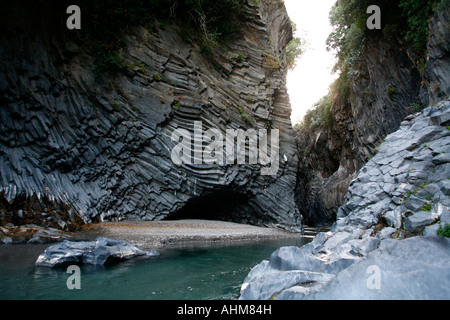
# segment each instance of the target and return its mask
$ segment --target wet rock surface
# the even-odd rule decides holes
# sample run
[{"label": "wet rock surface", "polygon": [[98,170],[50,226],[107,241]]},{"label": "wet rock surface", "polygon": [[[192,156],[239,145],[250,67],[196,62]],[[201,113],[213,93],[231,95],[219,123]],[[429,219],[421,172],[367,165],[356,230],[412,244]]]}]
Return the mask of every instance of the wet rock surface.
[{"label": "wet rock surface", "polygon": [[4,193],[0,193],[0,244],[44,244],[71,239],[75,236],[75,233],[84,230],[87,226],[85,220],[81,217],[73,207],[55,199],[50,199],[45,195],[39,195],[35,194],[28,196],[22,194],[11,201],[7,201],[4,197]]},{"label": "wet rock surface", "polygon": [[73,239],[74,236],[71,233],[65,232],[59,229],[51,228],[47,227],[47,228],[31,224],[32,225],[27,224],[27,225],[18,226],[8,223],[1,227],[0,228],[0,244],[45,244],[63,241]]},{"label": "wet rock surface", "polygon": [[103,265],[115,263],[139,257],[152,257],[159,256],[158,252],[153,250],[143,251],[129,244],[125,241],[112,240],[107,238],[99,238],[93,242],[83,241],[77,242],[65,241],[59,244],[53,245],[46,249],[44,253],[39,256],[35,264],[37,267],[46,267],[57,268],[83,264],[94,265]]}]

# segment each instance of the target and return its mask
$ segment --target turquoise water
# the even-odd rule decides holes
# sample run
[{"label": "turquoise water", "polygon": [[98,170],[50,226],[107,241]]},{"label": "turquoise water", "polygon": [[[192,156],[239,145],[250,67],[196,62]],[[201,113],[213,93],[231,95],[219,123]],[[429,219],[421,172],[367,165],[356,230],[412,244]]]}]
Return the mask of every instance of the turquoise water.
[{"label": "turquoise water", "polygon": [[280,247],[293,245],[300,246],[311,240],[305,239],[286,239],[227,245],[215,245],[187,248],[169,248],[160,250],[162,256],[145,260],[129,261],[118,265],[98,268],[81,267],[81,290],[68,290],[66,283],[70,275],[64,270],[56,270],[45,268],[34,268],[34,260],[46,247],[19,246],[15,247],[7,246],[0,247],[0,299],[53,299],[70,300],[74,299],[121,300],[231,300],[239,298],[240,287],[250,270],[264,259],[268,259],[273,252]]}]

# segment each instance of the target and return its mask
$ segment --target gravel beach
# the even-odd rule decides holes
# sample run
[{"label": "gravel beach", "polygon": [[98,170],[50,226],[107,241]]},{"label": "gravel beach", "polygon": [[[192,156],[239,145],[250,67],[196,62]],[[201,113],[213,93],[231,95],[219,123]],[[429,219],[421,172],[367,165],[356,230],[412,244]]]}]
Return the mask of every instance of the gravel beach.
[{"label": "gravel beach", "polygon": [[220,221],[198,220],[184,220],[180,221],[138,222],[107,222],[93,225],[87,233],[81,235],[91,237],[102,236],[119,240],[124,240],[142,249],[159,248],[169,245],[186,245],[192,243],[196,244],[200,243],[245,241],[284,238],[301,238],[301,234],[292,233],[279,229],[258,227],[254,226]]}]

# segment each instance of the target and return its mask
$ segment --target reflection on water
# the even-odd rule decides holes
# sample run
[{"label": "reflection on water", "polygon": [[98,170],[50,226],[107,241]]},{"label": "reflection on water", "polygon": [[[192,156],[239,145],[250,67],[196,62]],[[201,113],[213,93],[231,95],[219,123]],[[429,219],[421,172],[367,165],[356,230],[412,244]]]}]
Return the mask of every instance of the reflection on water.
[{"label": "reflection on water", "polygon": [[230,300],[239,298],[240,286],[251,269],[263,260],[269,258],[272,252],[282,246],[300,246],[306,244],[310,239],[296,239],[270,240],[258,242],[227,245],[178,248],[168,248],[160,250],[161,256],[147,260],[135,260],[112,266],[104,267],[82,266],[81,271],[81,290],[69,290],[65,284],[69,276],[66,271],[34,267],[34,261],[45,248],[41,246],[0,246],[0,299],[119,299],[156,300]]}]

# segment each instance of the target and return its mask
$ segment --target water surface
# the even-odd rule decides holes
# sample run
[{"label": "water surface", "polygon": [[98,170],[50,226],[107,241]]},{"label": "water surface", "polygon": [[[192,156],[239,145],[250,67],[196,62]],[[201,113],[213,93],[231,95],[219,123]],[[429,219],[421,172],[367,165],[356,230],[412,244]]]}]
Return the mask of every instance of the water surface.
[{"label": "water surface", "polygon": [[69,290],[66,284],[69,274],[64,270],[56,270],[34,266],[34,262],[38,255],[45,250],[45,246],[0,246],[0,299],[55,299],[70,300],[74,299],[121,300],[231,300],[239,298],[240,286],[252,268],[263,260],[268,259],[273,252],[282,246],[305,245],[311,239],[296,238],[294,239],[268,240],[263,241],[228,244],[173,248],[169,247],[161,250],[161,256],[147,260],[133,260],[115,266],[101,267],[86,266],[81,268],[81,290]]}]

